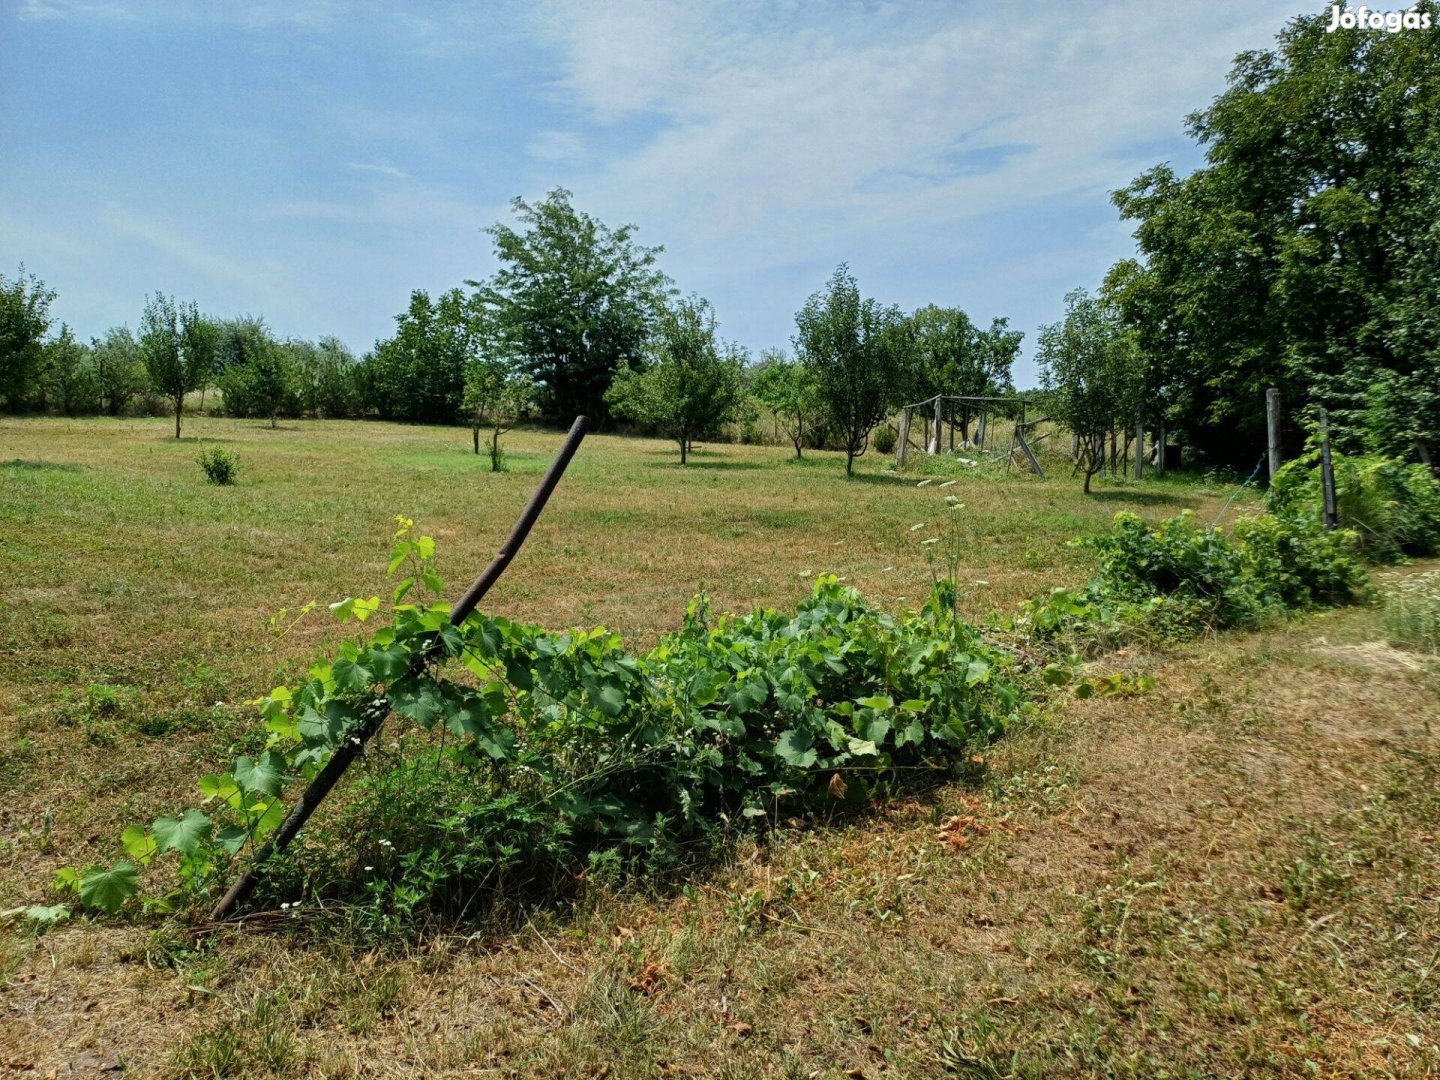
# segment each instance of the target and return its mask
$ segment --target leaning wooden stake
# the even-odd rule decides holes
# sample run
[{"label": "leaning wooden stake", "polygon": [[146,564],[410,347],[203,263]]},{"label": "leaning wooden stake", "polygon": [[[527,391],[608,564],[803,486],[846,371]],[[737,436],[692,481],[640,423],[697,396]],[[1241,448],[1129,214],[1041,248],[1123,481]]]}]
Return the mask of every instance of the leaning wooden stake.
[{"label": "leaning wooden stake", "polygon": [[[334,753],[275,832],[253,857],[249,866],[211,911],[213,921],[225,920],[250,896],[264,875],[267,862],[290,844],[308,819],[353,762],[363,751],[365,743],[379,730],[390,711],[388,702],[381,698],[363,711],[361,724]],[[588,417],[576,417],[561,449],[508,537],[491,562],[451,609],[451,623],[458,626],[464,621],[503,573],[521,547],[572,459],[589,427]],[[434,654],[426,654],[417,660],[416,667],[422,667]]]}]

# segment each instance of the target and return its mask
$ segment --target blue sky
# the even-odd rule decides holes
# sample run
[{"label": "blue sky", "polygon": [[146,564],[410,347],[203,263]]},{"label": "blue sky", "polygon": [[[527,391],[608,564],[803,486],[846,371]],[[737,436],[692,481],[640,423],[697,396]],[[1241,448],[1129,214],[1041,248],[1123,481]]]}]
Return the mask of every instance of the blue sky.
[{"label": "blue sky", "polygon": [[138,318],[146,292],[164,290],[216,314],[261,313],[281,335],[337,335],[360,354],[389,330],[413,287],[439,291],[494,269],[485,226],[507,215],[509,199],[568,186],[579,205],[609,223],[633,222],[680,287],[713,300],[725,335],[753,349],[788,344],[794,313],[840,261],[848,261],[866,293],[909,309],[931,302],[964,307],[979,323],[1003,314],[1027,334],[1017,381],[1031,382],[1035,327],[1058,317],[1067,289],[1093,285],[1134,246],[1106,194],[1158,160],[1191,169],[1200,158],[1183,134],[1183,117],[1218,94],[1234,53],[1268,46],[1288,17],[1320,7],[1287,2],[942,3],[438,3],[0,0],[0,274],[24,263],[60,293],[53,312],[86,337]]}]

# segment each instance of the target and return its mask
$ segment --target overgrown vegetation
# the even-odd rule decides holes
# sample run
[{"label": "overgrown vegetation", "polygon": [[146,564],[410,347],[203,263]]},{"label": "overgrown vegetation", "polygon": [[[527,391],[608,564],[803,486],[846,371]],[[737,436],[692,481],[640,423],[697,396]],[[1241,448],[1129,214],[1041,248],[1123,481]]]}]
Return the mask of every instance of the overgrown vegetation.
[{"label": "overgrown vegetation", "polygon": [[1431,653],[1440,653],[1440,570],[1404,579],[1393,584],[1384,591],[1384,625],[1388,640],[1394,645]]},{"label": "overgrown vegetation", "polygon": [[[1428,556],[1440,551],[1440,479],[1426,466],[1374,455],[1353,456],[1336,453],[1332,454],[1338,510],[1342,524],[1355,532],[1361,549],[1371,562],[1392,562],[1407,556]],[[1284,464],[1272,483],[1270,497],[1276,513],[1301,515],[1319,520],[1323,506],[1318,449]]]},{"label": "overgrown vegetation", "polygon": [[[895,617],[876,611],[829,575],[791,616],[772,611],[715,618],[703,596],[691,602],[682,628],[643,656],[626,653],[618,635],[602,627],[559,633],[479,614],[452,626],[447,604],[410,602],[412,589],[440,589],[433,567],[435,543],[402,520],[389,567],[402,573],[388,606],[393,624],[348,642],[301,685],[276,689],[264,701],[265,745],[199,782],[207,806],[126,830],[122,842],[131,861],[62,876],[59,885],[77,890],[86,905],[113,912],[137,886],[136,868],[170,851],[178,852],[178,891],[148,901],[162,912],[208,891],[236,853],[252,853],[284,818],[283,788],[314,776],[336,748],[388,715],[441,735],[420,761],[400,763],[404,777],[378,805],[393,823],[397,806],[417,812],[383,832],[360,831],[354,821],[312,855],[322,870],[296,870],[285,896],[355,900],[454,915],[483,909],[501,881],[512,904],[529,888],[547,892],[584,869],[663,870],[689,845],[765,822],[863,803],[904,776],[947,774],[1002,730],[1022,705],[1009,671],[1014,662],[958,617],[942,589],[918,611]],[[382,601],[350,598],[331,607],[342,620],[376,618]]]},{"label": "overgrown vegetation", "polygon": [[1038,638],[1111,643],[1147,637],[1174,640],[1226,629],[1254,627],[1268,617],[1351,602],[1368,594],[1368,575],[1356,553],[1354,533],[1325,530],[1312,518],[1263,515],[1239,519],[1232,537],[1216,527],[1197,528],[1188,512],[1151,526],[1134,514],[1121,512],[1111,534],[1077,541],[1101,553],[1099,573],[1081,590],[1056,590],[1047,597],[1024,603],[1013,627]]}]

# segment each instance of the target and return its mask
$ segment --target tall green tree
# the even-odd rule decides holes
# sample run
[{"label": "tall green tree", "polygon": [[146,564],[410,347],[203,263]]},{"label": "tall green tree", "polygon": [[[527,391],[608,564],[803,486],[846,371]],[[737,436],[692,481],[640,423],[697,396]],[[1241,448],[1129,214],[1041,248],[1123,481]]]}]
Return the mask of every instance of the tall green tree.
[{"label": "tall green tree", "polygon": [[[1187,121],[1190,133],[1205,149],[1206,165],[1185,178],[1162,164],[1113,195],[1123,217],[1135,222],[1140,258],[1117,266],[1106,283],[1155,368],[1167,375],[1163,393],[1193,446],[1212,460],[1247,465],[1265,440],[1264,389],[1279,386],[1292,426],[1286,442],[1298,443],[1297,419],[1309,405],[1327,408],[1338,443],[1353,447],[1374,433],[1376,386],[1393,402],[1440,381],[1435,322],[1435,195],[1440,183],[1440,36],[1431,31],[1388,33],[1343,28],[1331,33],[1329,10],[1287,24],[1272,49],[1243,53],[1235,60],[1225,92]],[[1440,415],[1425,404],[1411,433],[1440,441]],[[1434,0],[1424,0],[1416,10],[1436,16]]]},{"label": "tall green tree", "polygon": [[254,315],[225,320],[218,324],[218,383],[223,395],[227,415],[268,419],[272,428],[277,427],[280,414],[297,411],[298,376],[291,350],[277,341],[262,319]]},{"label": "tall green tree", "polygon": [[40,398],[38,379],[43,363],[45,339],[51,324],[49,310],[56,294],[33,274],[27,274],[23,265],[14,279],[0,275],[0,399],[11,412],[21,410]]},{"label": "tall green tree", "polygon": [[472,301],[460,289],[452,289],[434,300],[424,290],[413,291],[407,311],[396,317],[396,335],[378,342],[364,362],[366,395],[380,418],[415,422],[454,423],[460,418],[464,396],[466,368],[477,354],[479,337],[477,317]]},{"label": "tall green tree", "polygon": [[853,475],[853,461],[867,450],[870,432],[889,415],[905,392],[912,344],[909,324],[899,309],[861,296],[858,284],[846,264],[839,265],[826,287],[811,296],[796,317],[795,350],[815,379],[816,391],[829,425],[845,444],[847,477]]},{"label": "tall green tree", "polygon": [[100,406],[99,387],[90,350],[84,343],[77,340],[69,326],[62,324],[59,333],[45,345],[42,366],[42,384],[46,404],[52,410],[64,416],[92,414],[98,411]]},{"label": "tall green tree", "polygon": [[339,338],[327,336],[316,342],[292,340],[286,342],[296,377],[299,408],[304,412],[323,418],[344,418],[356,415],[358,407],[358,383],[355,357]]},{"label": "tall green tree", "polygon": [[557,188],[535,205],[518,198],[511,203],[519,228],[499,223],[488,229],[501,267],[486,282],[470,281],[478,301],[488,310],[500,346],[535,382],[542,411],[563,422],[579,413],[602,420],[608,415],[605,393],[618,372],[639,367],[647,338],[669,291],[669,280],[654,265],[663,248],[637,245],[631,224],[613,229],[573,206],[571,192]]},{"label": "tall green tree", "polygon": [[773,413],[779,426],[794,445],[796,459],[802,459],[805,442],[824,422],[824,409],[813,370],[798,360],[790,357],[781,349],[766,349],[751,376],[751,392],[758,401]]},{"label": "tall green tree", "polygon": [[147,375],[139,345],[127,326],[109,328],[102,339],[92,339],[90,353],[94,369],[100,409],[107,415],[116,416],[124,410],[134,396],[144,388]]},{"label": "tall green tree", "polygon": [[184,401],[188,394],[208,385],[216,373],[218,332],[214,323],[202,316],[193,302],[177,306],[173,298],[157,293],[148,298],[141,321],[140,342],[142,357],[154,392],[170,400],[174,407],[175,437],[180,439]]},{"label": "tall green tree", "polygon": [[1064,321],[1040,327],[1037,354],[1043,386],[1049,394],[1051,413],[1078,437],[1080,456],[1079,465],[1084,471],[1084,491],[1090,494],[1092,478],[1104,464],[1106,438],[1131,427],[1145,393],[1143,360],[1132,331],[1123,324],[1116,309],[1080,288],[1066,295]]},{"label": "tall green tree", "polygon": [[929,305],[916,310],[908,319],[913,340],[913,385],[909,392],[913,400],[922,400],[937,394],[972,396],[998,396],[1013,392],[1012,367],[1023,339],[1023,332],[1010,330],[1006,318],[994,318],[988,330],[978,328],[963,310]]},{"label": "tall green tree", "polygon": [[694,296],[670,303],[658,319],[647,349],[647,366],[639,372],[622,363],[606,398],[616,414],[652,427],[679,444],[681,465],[686,464],[693,440],[713,432],[734,418],[745,399],[745,350],[718,337],[715,316],[708,301]]}]

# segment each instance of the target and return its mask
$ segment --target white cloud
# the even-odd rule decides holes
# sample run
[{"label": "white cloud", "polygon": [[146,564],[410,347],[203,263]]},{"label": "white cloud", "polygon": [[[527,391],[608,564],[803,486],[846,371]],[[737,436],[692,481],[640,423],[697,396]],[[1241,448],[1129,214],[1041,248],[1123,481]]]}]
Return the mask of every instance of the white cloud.
[{"label": "white cloud", "polygon": [[412,179],[411,174],[390,164],[382,163],[348,162],[345,167],[349,169],[381,176],[393,179],[407,180]]}]

